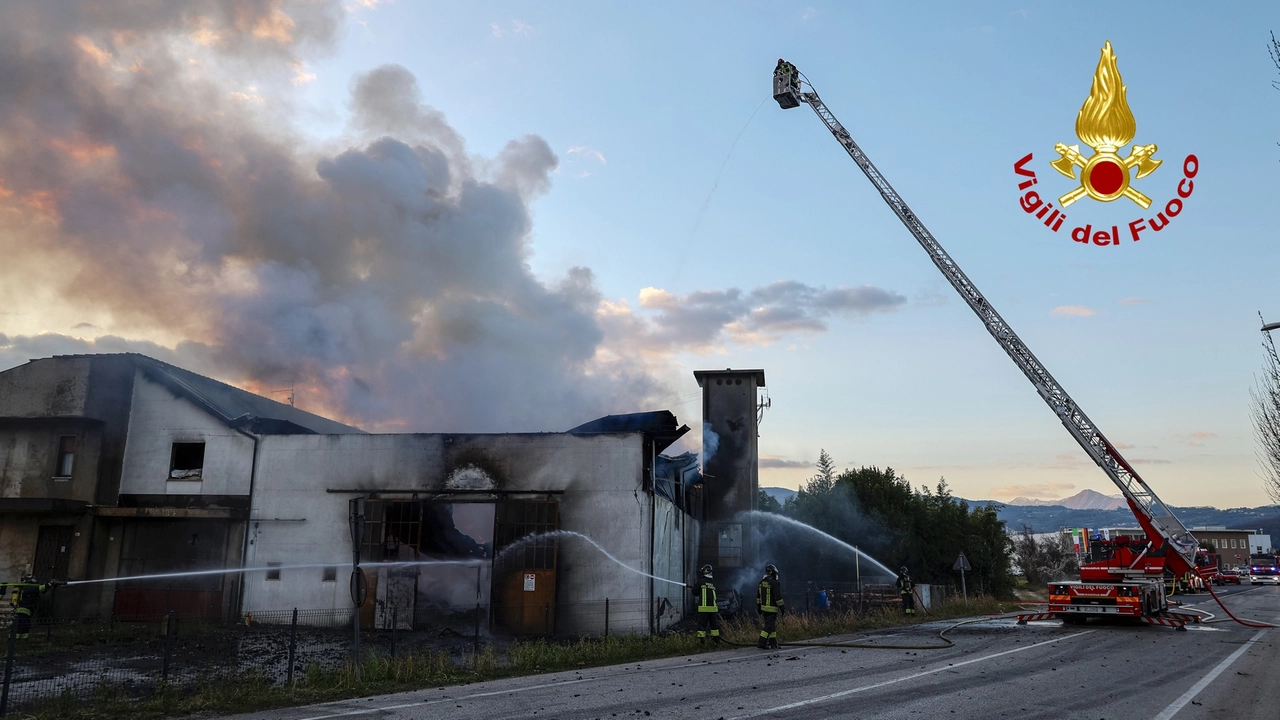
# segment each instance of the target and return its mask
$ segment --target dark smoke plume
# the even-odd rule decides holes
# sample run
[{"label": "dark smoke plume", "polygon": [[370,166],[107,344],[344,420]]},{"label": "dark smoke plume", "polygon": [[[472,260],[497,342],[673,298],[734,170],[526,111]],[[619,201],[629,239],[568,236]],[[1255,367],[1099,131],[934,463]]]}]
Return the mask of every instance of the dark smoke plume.
[{"label": "dark smoke plume", "polygon": [[[892,310],[903,298],[875,288],[825,290],[788,280],[745,293],[736,289],[677,297],[658,291],[641,296],[641,307],[657,313],[651,320],[601,296],[590,269],[576,267],[559,279],[544,282],[530,271],[530,203],[549,190],[558,157],[535,134],[512,140],[495,158],[474,157],[441,112],[426,104],[412,72],[395,64],[376,68],[351,80],[349,134],[322,149],[295,130],[293,87],[311,80],[305,60],[334,52],[345,16],[340,1],[226,0],[13,0],[0,6],[0,324],[0,370],[30,358],[68,352],[138,351],[262,392],[296,382],[299,406],[374,430],[433,431],[562,430],[599,415],[639,410],[666,396],[670,354],[724,342],[769,342],[786,332],[820,332],[831,314]],[[106,332],[92,341],[59,334],[74,328]]]}]

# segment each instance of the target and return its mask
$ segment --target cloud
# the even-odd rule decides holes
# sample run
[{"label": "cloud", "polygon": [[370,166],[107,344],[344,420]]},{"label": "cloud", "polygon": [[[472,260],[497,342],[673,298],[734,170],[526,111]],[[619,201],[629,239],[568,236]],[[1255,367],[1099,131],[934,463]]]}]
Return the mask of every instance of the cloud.
[{"label": "cloud", "polygon": [[294,72],[291,82],[294,86],[303,85],[315,80],[317,76],[313,73],[306,71],[307,64],[299,60],[294,60],[290,65]]},{"label": "cloud", "polygon": [[745,345],[767,345],[790,333],[818,333],[827,330],[826,320],[834,316],[861,316],[894,310],[908,302],[904,296],[872,286],[827,288],[814,287],[792,280],[783,280],[747,291],[737,289],[691,292],[681,297],[659,288],[644,288],[639,295],[639,306],[646,314],[632,317],[644,328],[645,340],[653,346],[705,351],[729,341]]},{"label": "cloud", "polygon": [[816,9],[812,7],[808,7],[801,13],[801,19],[806,21],[814,17],[817,13]]},{"label": "cloud", "polygon": [[567,154],[581,154],[585,157],[593,158],[603,165],[607,164],[607,160],[602,153],[587,146],[572,146],[567,150]]},{"label": "cloud", "polygon": [[1078,305],[1073,305],[1069,306],[1058,306],[1051,311],[1051,315],[1064,316],[1085,317],[1095,315],[1094,311],[1086,307]]},{"label": "cloud", "polygon": [[490,24],[492,38],[500,38],[510,35],[520,35],[528,37],[535,29],[534,27],[517,19],[514,19],[505,24],[495,22]]},{"label": "cloud", "polygon": [[785,459],[779,456],[771,455],[761,455],[758,462],[760,468],[810,468],[814,466],[812,462]]},{"label": "cloud", "polygon": [[1150,300],[1139,297],[1127,297],[1119,300],[1117,304],[1124,306],[1142,304],[1151,302]]},{"label": "cloud", "polygon": [[[342,11],[338,0],[294,4],[208,0],[185,3],[74,3],[6,5],[0,31],[0,248],[0,307],[38,317],[89,316],[109,335],[87,339],[0,327],[2,367],[54,353],[142,351],[253,390],[296,382],[304,407],[373,429],[433,431],[560,430],[606,413],[647,409],[647,399],[667,394],[660,363],[611,349],[596,313],[603,302],[590,269],[573,268],[559,277],[539,278],[530,271],[531,202],[548,191],[558,160],[546,142],[533,134],[512,139],[495,157],[476,157],[440,111],[424,104],[414,75],[400,66],[384,66],[359,75],[350,84],[351,123],[345,136],[324,147],[310,147],[288,119],[290,85],[309,56],[335,51]],[[270,98],[282,111],[267,113],[233,93]],[[5,315],[0,321],[32,326],[26,315]]]},{"label": "cloud", "polygon": [[1122,443],[1112,443],[1113,447],[1120,450],[1129,449],[1134,449],[1138,446],[1132,444]]},{"label": "cloud", "polygon": [[[1194,447],[1203,447],[1205,442],[1200,442],[1220,437],[1215,433],[1204,431],[1193,431],[1187,435],[1190,439],[1184,442],[1189,446]],[[1177,437],[1184,437],[1180,435]]]},{"label": "cloud", "polygon": [[1016,497],[1039,498],[1058,499],[1077,487],[1072,483],[1042,483],[1040,484],[1013,484],[992,488],[990,492],[993,497]]},{"label": "cloud", "polygon": [[1166,459],[1146,458],[1133,458],[1129,461],[1134,464],[1159,465],[1165,465],[1172,464],[1172,461]]}]

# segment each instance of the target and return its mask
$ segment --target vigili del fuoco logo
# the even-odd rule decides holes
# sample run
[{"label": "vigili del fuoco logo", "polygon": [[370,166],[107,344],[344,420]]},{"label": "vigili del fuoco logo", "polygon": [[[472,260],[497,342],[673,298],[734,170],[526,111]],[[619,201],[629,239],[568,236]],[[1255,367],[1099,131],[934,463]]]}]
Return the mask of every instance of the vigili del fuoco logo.
[{"label": "vigili del fuoco logo", "polygon": [[[1155,158],[1158,148],[1156,144],[1134,144],[1124,158],[1119,153],[1136,137],[1136,121],[1126,99],[1127,86],[1123,84],[1111,44],[1108,40],[1103,47],[1089,94],[1077,116],[1075,130],[1079,140],[1092,150],[1091,154],[1081,152],[1080,145],[1057,143],[1054,148],[1059,157],[1047,163],[1059,173],[1071,179],[1076,185],[1057,198],[1058,207],[1040,195],[1048,192],[1049,182],[1042,186],[1032,166],[1033,153],[1028,153],[1014,164],[1014,172],[1022,177],[1017,188],[1023,193],[1018,202],[1024,211],[1038,219],[1054,233],[1060,232],[1067,220],[1066,208],[1087,198],[1099,202],[1112,202],[1124,198],[1146,211],[1128,224],[1123,238],[1138,242],[1146,231],[1161,232],[1184,210],[1184,201],[1191,196],[1198,167],[1198,157],[1189,154],[1182,162],[1182,176],[1176,186],[1176,195],[1151,214],[1152,200],[1134,183],[1154,174],[1164,161]],[[1081,204],[1076,214],[1085,218],[1069,231],[1074,242],[1100,246],[1119,245],[1123,239],[1118,225],[1094,227],[1087,219],[1088,204]]]}]

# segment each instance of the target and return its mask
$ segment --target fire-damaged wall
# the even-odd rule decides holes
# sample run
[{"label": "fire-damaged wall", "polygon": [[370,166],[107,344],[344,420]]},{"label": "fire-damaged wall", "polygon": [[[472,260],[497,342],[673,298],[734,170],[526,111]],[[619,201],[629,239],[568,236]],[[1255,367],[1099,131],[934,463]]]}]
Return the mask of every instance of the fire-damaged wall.
[{"label": "fire-damaged wall", "polygon": [[610,631],[649,632],[662,612],[670,623],[669,605],[680,609],[682,588],[645,577],[653,573],[681,583],[691,572],[695,558],[685,549],[695,524],[670,501],[651,492],[651,465],[656,454],[653,438],[644,431],[522,434],[281,435],[262,438],[251,514],[248,566],[281,565],[279,573],[254,573],[246,578],[244,609],[350,607],[347,585],[351,553],[347,503],[354,497],[367,497],[367,536],[361,558],[372,586],[367,623],[388,622],[379,602],[411,603],[415,623],[448,625],[453,615],[470,618],[479,602],[484,623],[498,630],[532,633],[590,634],[604,631],[604,600],[611,602]]},{"label": "fire-damaged wall", "polygon": [[719,568],[742,568],[755,562],[750,519],[743,514],[756,509],[758,490],[758,408],[757,389],[765,385],[764,370],[726,370],[720,371],[696,371],[694,375],[703,391],[703,475],[706,524],[703,531],[700,554],[703,561]]}]

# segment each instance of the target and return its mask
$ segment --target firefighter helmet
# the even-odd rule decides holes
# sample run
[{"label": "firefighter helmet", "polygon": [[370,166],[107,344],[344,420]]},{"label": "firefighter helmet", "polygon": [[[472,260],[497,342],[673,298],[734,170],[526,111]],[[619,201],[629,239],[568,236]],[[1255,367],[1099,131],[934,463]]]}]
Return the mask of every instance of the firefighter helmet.
[{"label": "firefighter helmet", "polygon": [[771,579],[777,579],[778,575],[778,570],[776,566],[772,564],[768,564],[765,568],[765,577]]},{"label": "firefighter helmet", "polygon": [[23,583],[28,583],[32,584],[36,583],[36,579],[33,574],[27,573],[22,576],[21,581]]},{"label": "firefighter helmet", "polygon": [[905,576],[909,574],[908,569],[905,565],[900,568],[900,574]]},{"label": "firefighter helmet", "polygon": [[712,577],[712,566],[709,564],[705,564],[699,568],[699,572],[700,576],[710,578]]}]

